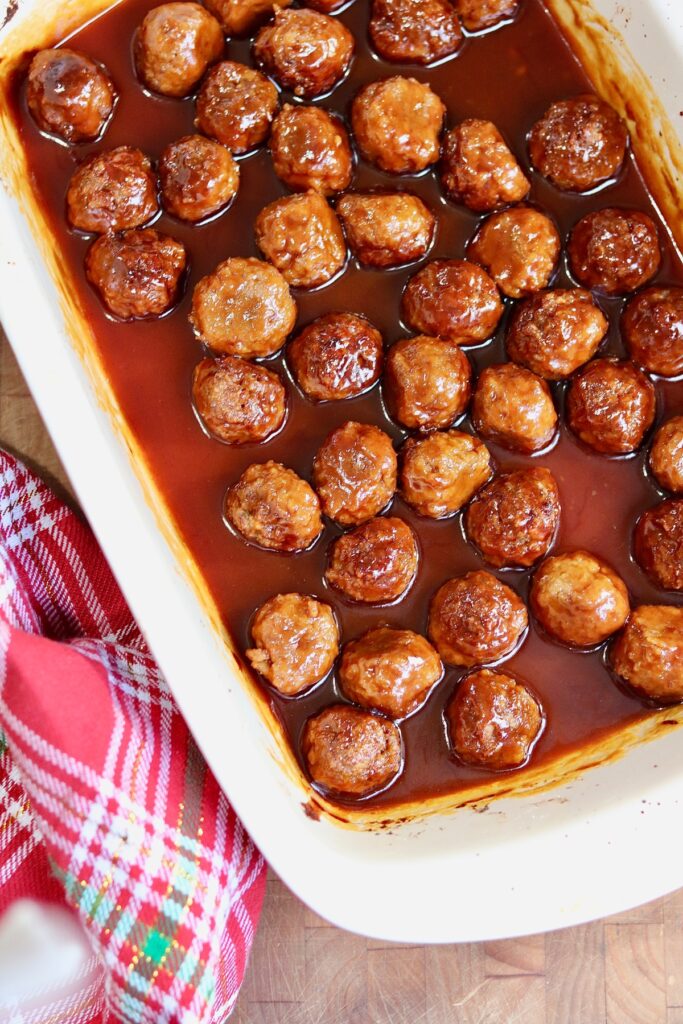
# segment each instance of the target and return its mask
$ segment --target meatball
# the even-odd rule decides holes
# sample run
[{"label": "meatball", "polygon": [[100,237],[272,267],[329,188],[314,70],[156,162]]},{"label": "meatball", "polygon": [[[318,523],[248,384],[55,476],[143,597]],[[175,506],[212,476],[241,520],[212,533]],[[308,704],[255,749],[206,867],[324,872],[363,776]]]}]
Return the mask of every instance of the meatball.
[{"label": "meatball", "polygon": [[638,448],[655,417],[655,390],[649,378],[630,362],[607,359],[596,359],[586,365],[572,380],[567,394],[566,411],[568,424],[574,433],[588,446],[599,452],[612,455],[628,453]]},{"label": "meatball", "polygon": [[339,650],[339,630],[332,610],[329,605],[310,596],[297,593],[275,595],[258,609],[252,621],[250,630],[253,647],[245,652],[253,668],[281,693],[287,696],[296,696],[320,682],[331,670]]},{"label": "meatball", "polygon": [[266,140],[278,107],[278,93],[274,84],[258,71],[237,62],[223,61],[212,68],[207,75],[197,96],[195,125],[203,133],[224,145],[234,154],[248,153]]},{"label": "meatball", "polygon": [[306,396],[315,401],[333,401],[354,397],[366,391],[378,380],[382,370],[383,342],[380,332],[364,317],[349,313],[327,313],[306,326],[290,343],[287,350],[288,364],[297,383]]},{"label": "meatball", "polygon": [[379,517],[370,520],[336,539],[331,546],[329,562],[325,575],[327,582],[352,601],[363,603],[387,603],[395,601],[404,595],[413,582],[418,567],[418,551],[416,539],[410,527],[401,518]]},{"label": "meatball", "polygon": [[670,419],[661,426],[655,435],[649,457],[650,469],[661,487],[675,494],[683,494],[683,416],[678,416]]},{"label": "meatball", "polygon": [[390,62],[426,65],[453,55],[458,49],[462,41],[462,33],[457,13],[450,0],[373,0],[369,28],[372,43],[379,56]]},{"label": "meatball", "polygon": [[530,189],[530,184],[496,126],[490,121],[471,118],[461,122],[444,135],[440,168],[440,181],[445,194],[452,200],[465,205],[475,212],[488,212],[502,206],[524,200]]},{"label": "meatball", "polygon": [[484,443],[477,438],[456,430],[432,433],[423,439],[409,438],[402,451],[400,484],[403,499],[421,515],[436,519],[455,514],[487,482],[492,472],[490,454]]},{"label": "meatball", "polygon": [[180,219],[192,222],[198,222],[213,215],[230,203],[237,193],[239,185],[239,167],[227,149],[216,142],[199,135],[190,135],[170,143],[162,153],[158,167],[163,205],[168,212]]},{"label": "meatball", "polygon": [[483,370],[476,384],[472,400],[472,422],[478,433],[510,450],[530,453],[541,450],[549,444],[556,433],[558,419],[551,393],[545,381],[528,370],[513,363],[505,363],[488,367]]},{"label": "meatball", "polygon": [[507,770],[520,767],[528,760],[544,724],[541,709],[537,700],[523,683],[509,675],[484,668],[463,678],[445,712],[452,749],[459,759],[466,764],[490,770]]},{"label": "meatball", "polygon": [[542,563],[532,579],[529,596],[530,606],[536,618],[549,635],[565,644],[580,647],[587,647],[602,643],[606,638],[622,627],[629,615],[629,596],[624,582],[606,563],[589,552],[579,550],[548,558]]},{"label": "meatball", "polygon": [[42,131],[56,136],[68,143],[90,142],[98,138],[104,131],[113,111],[118,96],[106,69],[81,52],[66,48],[40,50],[33,58],[28,71],[26,96],[29,110],[36,124]]},{"label": "meatball", "polygon": [[628,138],[626,127],[614,109],[595,95],[587,94],[552,103],[540,120],[534,124],[529,134],[529,154],[534,167],[560,189],[578,192],[589,191],[617,174],[624,159]]},{"label": "meatball", "polygon": [[152,8],[146,15],[136,34],[134,41],[134,57],[137,73],[144,85],[154,92],[173,97],[183,97],[192,91],[211,64],[221,57],[224,47],[224,38],[220,24],[201,4],[189,2],[171,2]]},{"label": "meatball", "polygon": [[141,230],[131,230],[118,235],[102,235],[90,246],[85,258],[86,277],[99,293],[104,304],[113,315],[123,320],[157,317],[168,311],[178,300],[187,264],[187,254],[184,244],[168,236],[150,228]]},{"label": "meatball", "polygon": [[656,605],[642,605],[634,609],[623,631],[617,639],[612,651],[611,658],[613,669],[622,680],[646,698],[664,704],[683,700],[683,607]]},{"label": "meatball", "polygon": [[559,380],[569,376],[594,355],[607,333],[608,320],[593,298],[590,292],[580,288],[543,291],[525,300],[514,310],[506,340],[506,348],[509,358],[547,379]]},{"label": "meatball", "polygon": [[401,734],[397,725],[390,720],[349,705],[334,705],[326,708],[308,720],[303,733],[302,752],[312,782],[325,790],[345,796],[363,797],[387,787],[401,772],[403,754]]},{"label": "meatball", "polygon": [[217,359],[205,358],[195,368],[193,379],[193,398],[195,410],[209,434],[227,444],[257,443],[266,439],[282,426],[286,413],[286,390],[278,375],[264,367],[233,356],[223,356]]},{"label": "meatball", "polygon": [[446,110],[444,104],[428,85],[407,77],[395,76],[369,83],[358,92],[353,102],[351,112],[351,124],[361,154],[368,161],[387,173],[402,174],[420,172],[435,162],[439,155],[439,142]]},{"label": "meatball", "polygon": [[622,319],[622,333],[631,358],[650,372],[667,378],[676,377],[683,374],[683,288],[669,287],[651,287],[639,293],[627,303]]},{"label": "meatball", "polygon": [[426,431],[448,427],[467,410],[471,394],[471,367],[467,357],[458,346],[450,342],[424,335],[401,340],[392,346],[388,352],[384,382],[384,393],[390,413],[401,425],[409,429]]},{"label": "meatball", "polygon": [[252,464],[244,472],[237,482],[228,489],[225,499],[225,516],[230,525],[247,540],[264,548],[286,552],[307,550],[316,540],[323,529],[318,498],[308,483],[290,469],[272,460],[262,464]]},{"label": "meatball", "polygon": [[138,148],[122,146],[93,156],[76,170],[70,181],[67,193],[67,216],[72,226],[84,232],[102,233],[140,227],[154,217],[158,211],[157,182],[149,160]]},{"label": "meatball", "polygon": [[443,666],[435,650],[424,637],[411,631],[382,626],[374,627],[357,639],[345,645],[339,665],[339,684],[345,696],[361,706],[380,711],[394,719],[402,719],[414,712],[424,703],[431,689],[443,677]]},{"label": "meatball", "polygon": [[274,19],[260,30],[254,42],[253,55],[258,64],[284,88],[303,98],[313,98],[329,92],[343,78],[351,63],[355,44],[353,35],[341,22],[325,14],[303,8],[276,9]]},{"label": "meatball", "polygon": [[496,285],[482,268],[473,263],[458,259],[437,259],[427,264],[411,277],[403,293],[401,310],[404,321],[414,331],[451,340],[459,344],[470,345],[486,340],[493,334],[503,313],[503,306]]},{"label": "meatball", "polygon": [[420,198],[407,193],[350,193],[341,197],[336,208],[343,225],[352,252],[363,265],[377,268],[394,267],[422,258],[430,248],[435,228],[435,218]]},{"label": "meatball", "polygon": [[190,319],[196,335],[208,346],[216,351],[247,358],[270,356],[279,349],[295,324],[297,309],[286,281],[279,271],[269,264],[257,259],[233,257],[221,262],[214,271],[200,280],[194,290]]},{"label": "meatball", "polygon": [[226,35],[232,37],[243,37],[249,35],[271,17],[274,9],[289,6],[292,0],[204,0],[204,5],[219,21]]},{"label": "meatball", "polygon": [[342,227],[335,213],[322,195],[312,190],[305,193],[283,197],[262,208],[255,221],[255,234],[257,245],[267,259],[277,268],[288,283],[293,287],[312,288],[327,283],[344,267],[347,253]]},{"label": "meatball", "polygon": [[481,664],[494,662],[511,655],[519,643],[528,625],[528,614],[525,606],[516,593],[489,573],[479,570],[446,581],[432,598],[429,611],[428,635],[443,660],[452,665],[469,667]]},{"label": "meatball", "polygon": [[546,287],[554,275],[561,248],[560,237],[554,224],[550,218],[532,207],[519,206],[491,215],[481,226],[467,248],[468,257],[485,268],[504,295],[513,298],[525,297]]},{"label": "meatball", "polygon": [[661,258],[657,228],[650,216],[637,210],[607,208],[588,214],[577,223],[572,231],[567,248],[569,267],[575,278],[585,287],[599,290],[609,295],[625,294],[647,283],[659,269]]},{"label": "meatball", "polygon": [[553,473],[543,467],[516,470],[497,476],[475,497],[466,510],[464,519],[465,529],[469,539],[478,549],[485,560],[495,567],[529,567],[548,553],[555,539],[561,515],[559,491]]},{"label": "meatball", "polygon": [[645,511],[639,519],[634,532],[634,553],[636,560],[653,583],[664,590],[677,591],[683,590],[683,499],[668,499]]},{"label": "meatball", "polygon": [[455,6],[464,26],[470,32],[477,32],[491,28],[503,20],[510,20],[516,15],[522,0],[455,0]]},{"label": "meatball", "polygon": [[325,514],[342,525],[356,525],[374,517],[388,505],[396,490],[397,458],[390,437],[376,426],[349,421],[335,429],[329,434],[316,454],[313,466],[313,482]]},{"label": "meatball", "polygon": [[353,173],[353,156],[347,131],[340,119],[321,108],[310,106],[296,106],[285,104],[273,124],[269,145],[276,174],[291,191],[316,190],[326,196],[348,189]]}]

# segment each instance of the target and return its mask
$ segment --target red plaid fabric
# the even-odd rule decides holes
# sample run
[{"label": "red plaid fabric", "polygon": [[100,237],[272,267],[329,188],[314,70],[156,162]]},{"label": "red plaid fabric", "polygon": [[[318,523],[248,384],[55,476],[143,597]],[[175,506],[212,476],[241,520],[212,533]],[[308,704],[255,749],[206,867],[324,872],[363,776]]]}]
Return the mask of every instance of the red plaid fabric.
[{"label": "red plaid fabric", "polygon": [[16,1022],[75,1024],[104,1020],[150,1024],[220,1024],[230,1013],[238,992],[260,910],[265,881],[264,864],[208,770],[132,618],[90,530],[43,483],[12,457],[0,452],[0,770],[0,912],[20,895],[69,904],[77,913],[93,941],[94,955],[77,994],[38,1015],[11,1017]]}]

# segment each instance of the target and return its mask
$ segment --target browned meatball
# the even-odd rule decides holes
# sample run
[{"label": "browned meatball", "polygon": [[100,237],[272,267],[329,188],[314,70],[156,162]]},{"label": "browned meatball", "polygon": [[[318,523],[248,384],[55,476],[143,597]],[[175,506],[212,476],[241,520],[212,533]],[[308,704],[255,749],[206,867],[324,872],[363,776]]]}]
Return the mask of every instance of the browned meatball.
[{"label": "browned meatball", "polygon": [[645,511],[639,519],[634,532],[634,552],[636,560],[654,584],[665,590],[676,591],[683,590],[683,499],[668,499]]},{"label": "browned meatball", "polygon": [[197,98],[195,125],[199,130],[227,147],[233,154],[242,154],[251,151],[266,140],[278,107],[278,93],[274,84],[258,71],[237,62],[223,61],[212,68],[206,76]]},{"label": "browned meatball", "polygon": [[342,525],[357,525],[375,516],[389,503],[396,489],[397,459],[390,437],[376,426],[349,421],[335,429],[329,434],[316,454],[313,466],[313,482],[325,514]]},{"label": "browned meatball", "polygon": [[683,699],[683,608],[660,605],[641,605],[633,611],[623,631],[616,641],[611,655],[612,665],[616,674],[635,690],[648,699],[662,703],[673,703]]},{"label": "browned meatball", "polygon": [[350,600],[363,603],[387,603],[399,599],[410,587],[416,574],[418,562],[418,551],[416,539],[410,527],[401,518],[377,517],[342,535],[332,543],[328,567],[325,574],[328,583],[344,594]]},{"label": "browned meatball", "polygon": [[401,490],[404,500],[421,515],[431,518],[440,518],[454,514],[487,482],[492,472],[490,454],[485,445],[477,438],[456,430],[436,432],[422,439],[410,438],[403,447],[401,465]]},{"label": "browned meatball", "polygon": [[383,341],[380,332],[364,317],[349,313],[327,313],[306,326],[290,343],[287,350],[288,363],[299,386],[309,398],[315,401],[330,401],[347,399],[358,395],[369,389],[378,379],[381,373],[383,356]]},{"label": "browned meatball", "polygon": [[440,171],[440,180],[446,195],[455,202],[462,203],[476,212],[488,212],[501,206],[522,201],[530,191],[530,184],[496,126],[490,121],[471,118],[461,122],[444,135]]},{"label": "browned meatball", "polygon": [[200,280],[194,290],[190,320],[196,335],[208,346],[216,351],[248,358],[269,356],[279,349],[296,322],[297,310],[284,277],[272,265],[256,259],[232,257],[220,263],[213,272]]},{"label": "browned meatball", "polygon": [[325,14],[303,8],[276,9],[274,19],[260,30],[253,44],[254,59],[284,88],[290,90],[299,97],[312,98],[328,92],[343,78],[352,60],[355,43],[353,35],[341,22]]},{"label": "browned meatball", "polygon": [[488,29],[502,21],[511,19],[517,14],[522,0],[455,0],[456,8],[464,26],[470,32],[476,32]]},{"label": "browned meatball", "polygon": [[532,207],[519,206],[491,215],[481,226],[467,248],[468,257],[483,266],[505,296],[519,298],[529,295],[546,287],[554,275],[561,247],[560,237],[554,224],[550,218]]},{"label": "browned meatball", "polygon": [[482,268],[466,260],[452,259],[440,259],[429,262],[409,280],[402,297],[402,316],[408,326],[417,332],[448,339],[463,345],[473,344],[487,339],[493,334],[503,313],[503,306],[496,285]]},{"label": "browned meatball", "polygon": [[350,193],[341,197],[336,208],[344,226],[349,245],[354,255],[363,265],[381,268],[398,266],[422,258],[429,249],[434,233],[436,219],[420,198],[407,193]]},{"label": "browned meatball", "polygon": [[228,444],[254,443],[264,440],[282,427],[286,412],[286,392],[279,375],[264,367],[233,356],[223,356],[217,359],[205,358],[195,368],[193,379],[193,398],[195,409],[206,429],[212,436]]},{"label": "browned meatball", "polygon": [[352,129],[362,156],[382,170],[394,174],[417,173],[436,161],[439,155],[439,142],[446,110],[444,104],[428,85],[409,78],[395,76],[367,84],[358,92],[352,104],[351,117]]},{"label": "browned meatball", "polygon": [[89,142],[98,138],[103,132],[112,114],[117,97],[116,91],[106,69],[81,52],[66,48],[40,50],[32,59],[27,76],[27,103],[33,119],[42,131],[55,135],[69,143]]},{"label": "browned meatball", "polygon": [[532,579],[529,598],[531,608],[538,621],[549,634],[563,643],[580,647],[585,647],[599,644],[623,626],[629,614],[629,596],[624,582],[605,562],[588,552],[579,550],[545,559]]},{"label": "browned meatball", "polygon": [[288,7],[292,0],[204,0],[205,7],[219,20],[226,35],[232,37],[239,37],[249,35],[272,16],[273,8]]},{"label": "browned meatball", "polygon": [[595,354],[607,332],[608,320],[589,292],[581,288],[549,290],[530,297],[520,304],[513,313],[506,339],[506,350],[510,358],[547,379],[558,380],[569,376]]},{"label": "browned meatball", "polygon": [[586,365],[571,382],[567,395],[566,412],[569,425],[574,433],[586,444],[597,451],[607,454],[625,454],[638,448],[653,421],[655,413],[655,390],[650,380],[630,362],[607,359],[596,359]]},{"label": "browned meatball", "polygon": [[160,316],[171,308],[178,299],[187,263],[187,254],[183,243],[150,228],[141,230],[131,230],[118,235],[102,235],[90,247],[85,258],[86,279],[95,287],[108,310],[116,317],[125,320]]},{"label": "browned meatball", "polygon": [[197,222],[211,216],[229,204],[237,193],[239,185],[239,167],[225,147],[200,135],[190,135],[170,143],[162,153],[158,167],[163,205],[168,212],[181,219],[191,222]]},{"label": "browned meatball", "polygon": [[567,248],[570,269],[576,279],[585,287],[599,290],[609,295],[625,294],[647,283],[659,269],[661,258],[657,228],[651,217],[637,210],[606,208],[586,215],[577,223],[572,231]]},{"label": "browned meatball", "polygon": [[559,491],[553,474],[544,466],[507,472],[497,477],[478,494],[466,509],[464,521],[468,537],[488,563],[496,567],[528,567],[547,554],[556,536],[561,514]]},{"label": "browned meatball", "polygon": [[488,367],[483,370],[476,384],[472,400],[472,420],[476,430],[486,438],[506,448],[527,453],[538,451],[547,446],[555,435],[558,419],[551,393],[545,381],[528,370],[513,363],[505,363]]},{"label": "browned meatball", "polygon": [[466,411],[471,394],[471,367],[466,356],[458,346],[450,342],[424,335],[400,340],[389,349],[384,380],[384,393],[391,415],[406,428],[426,431],[448,427]]},{"label": "browned meatball", "polygon": [[344,190],[349,186],[353,172],[353,158],[347,131],[339,118],[320,108],[312,106],[296,106],[285,104],[273,124],[269,145],[276,174],[291,191],[317,190],[326,196]]},{"label": "browned meatball", "polygon": [[529,154],[534,167],[560,189],[579,192],[589,191],[617,174],[624,159],[628,138],[626,127],[614,109],[596,95],[586,94],[552,103],[541,119],[533,125],[529,135]]},{"label": "browned meatball", "polygon": [[454,54],[462,43],[462,33],[457,13],[450,0],[373,0],[369,28],[370,36],[375,49],[381,57],[390,62],[426,65]]},{"label": "browned meatball", "polygon": [[651,287],[639,293],[627,303],[622,319],[622,333],[631,358],[650,372],[669,378],[683,374],[683,287]]},{"label": "browned meatball", "polygon": [[683,494],[683,416],[678,416],[670,419],[661,426],[655,435],[649,457],[650,468],[660,486],[675,494]]},{"label": "browned meatball", "polygon": [[72,226],[83,231],[97,233],[122,230],[142,226],[158,213],[157,182],[149,160],[138,148],[122,146],[93,156],[76,170],[71,179],[67,193],[67,215]]},{"label": "browned meatball", "polygon": [[428,635],[444,661],[453,665],[473,666],[497,661],[513,653],[528,626],[528,614],[524,604],[513,590],[486,571],[476,571],[446,581],[432,599],[429,611]]},{"label": "browned meatball", "polygon": [[258,609],[252,621],[250,630],[253,647],[245,652],[253,668],[281,693],[287,696],[296,696],[318,683],[328,674],[333,665],[339,651],[339,630],[332,610],[328,604],[298,592],[275,595]]},{"label": "browned meatball", "polygon": [[228,489],[225,499],[225,517],[232,527],[246,539],[264,548],[288,552],[305,550],[313,544],[323,530],[318,498],[312,488],[292,470],[272,460],[262,464],[252,464],[244,472],[237,482]]},{"label": "browned meatball", "polygon": [[303,756],[313,783],[328,791],[346,796],[363,797],[387,787],[401,771],[403,753],[400,729],[390,720],[349,705],[335,705],[326,708],[307,721],[303,734],[302,747]]},{"label": "browned meatball", "polygon": [[220,24],[201,4],[189,2],[171,2],[152,8],[145,17],[136,34],[134,42],[134,56],[137,73],[144,85],[154,92],[173,97],[182,97],[191,92],[211,64],[221,57],[224,47],[224,38]]},{"label": "browned meatball", "polygon": [[339,682],[345,696],[356,703],[368,708],[380,711],[395,719],[401,719],[411,714],[424,703],[431,689],[443,677],[443,666],[435,650],[424,637],[411,631],[379,626],[370,630],[357,639],[345,645],[339,665]]},{"label": "browned meatball", "polygon": [[264,255],[281,273],[292,287],[313,288],[326,283],[344,267],[347,253],[346,245],[340,222],[325,198],[314,190],[305,193],[282,197],[264,207],[255,220],[255,234],[257,245]]}]

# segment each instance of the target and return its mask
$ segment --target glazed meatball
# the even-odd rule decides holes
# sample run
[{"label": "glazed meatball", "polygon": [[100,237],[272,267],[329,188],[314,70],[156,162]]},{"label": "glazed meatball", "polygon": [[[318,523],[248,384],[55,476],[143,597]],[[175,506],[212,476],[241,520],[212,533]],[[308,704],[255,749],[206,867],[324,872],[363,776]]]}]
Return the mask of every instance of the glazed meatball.
[{"label": "glazed meatball", "polygon": [[278,107],[278,93],[274,84],[258,71],[237,62],[223,61],[212,68],[205,78],[197,98],[195,126],[203,133],[227,147],[234,154],[248,153],[266,140]]},{"label": "glazed meatball", "polygon": [[543,718],[538,702],[525,685],[510,675],[481,668],[463,679],[446,709],[446,717],[452,749],[459,759],[466,764],[490,770],[507,770],[520,767],[527,761],[543,727]]},{"label": "glazed meatball", "polygon": [[503,306],[496,285],[482,268],[466,260],[452,259],[440,259],[429,262],[409,280],[402,297],[402,316],[410,328],[417,332],[444,338],[466,346],[488,339],[494,332],[503,313]]},{"label": "glazed meatball", "polygon": [[496,567],[529,567],[547,554],[556,536],[561,513],[558,487],[553,474],[543,466],[511,471],[495,478],[475,497],[466,510],[464,520],[467,536],[488,563]]},{"label": "glazed meatball", "polygon": [[641,605],[633,611],[623,631],[617,640],[612,651],[611,660],[614,671],[621,679],[644,697],[662,704],[677,702],[683,699],[683,608],[663,605]]},{"label": "glazed meatball", "polygon": [[390,62],[426,65],[454,54],[462,43],[462,33],[457,13],[450,0],[373,0],[369,28],[372,43],[379,56]]},{"label": "glazed meatball", "polygon": [[329,562],[325,575],[327,582],[352,601],[363,603],[386,603],[398,600],[410,587],[416,574],[418,562],[418,551],[416,539],[410,527],[401,518],[379,517],[370,520],[336,539],[331,546]]},{"label": "glazed meatball", "polygon": [[595,95],[586,94],[553,103],[538,122],[534,124],[529,135],[529,154],[534,167],[560,189],[578,192],[589,191],[617,174],[624,159],[628,138],[626,127],[614,109]]},{"label": "glazed meatball", "polygon": [[554,275],[561,247],[560,238],[555,225],[549,217],[532,207],[519,206],[491,215],[481,226],[467,248],[468,257],[485,268],[504,295],[513,298],[525,297],[546,287]]},{"label": "glazed meatball", "polygon": [[464,26],[470,32],[477,32],[491,28],[503,20],[510,20],[516,15],[522,0],[455,0],[456,8]]},{"label": "glazed meatball", "polygon": [[157,317],[168,311],[178,300],[187,262],[187,254],[183,243],[150,228],[141,230],[131,230],[118,235],[102,235],[90,246],[85,259],[86,277],[99,293],[104,304],[113,315],[123,320]]},{"label": "glazed meatball", "polygon": [[655,585],[665,590],[674,591],[683,590],[683,499],[668,499],[645,511],[639,519],[634,532],[634,554],[637,562]]},{"label": "glazed meatball", "polygon": [[492,472],[490,454],[485,445],[477,438],[456,430],[436,432],[422,439],[409,438],[402,451],[400,484],[402,495],[405,501],[421,515],[436,519],[455,514],[487,482]]},{"label": "glazed meatball", "polygon": [[349,705],[335,705],[326,708],[307,721],[303,735],[302,750],[309,774],[314,784],[328,791],[345,796],[363,797],[387,787],[400,773],[402,765],[402,742],[399,728],[390,720]]},{"label": "glazed meatball", "polygon": [[513,363],[505,363],[488,367],[483,370],[476,384],[472,400],[472,419],[475,429],[484,437],[510,450],[531,453],[540,450],[548,445],[555,435],[558,419],[551,393],[545,381],[528,370]]},{"label": "glazed meatball", "polygon": [[103,132],[113,111],[117,96],[114,86],[106,69],[81,52],[66,48],[40,50],[32,59],[27,76],[27,104],[34,121],[42,131],[56,136],[69,143],[89,142],[98,138]]},{"label": "glazed meatball", "polygon": [[548,558],[542,563],[532,579],[529,597],[531,609],[546,632],[564,644],[580,647],[598,645],[623,626],[629,614],[629,596],[624,582],[605,562],[588,552],[579,550]]},{"label": "glazed meatball", "polygon": [[320,108],[312,106],[296,106],[285,104],[273,124],[269,145],[276,174],[291,191],[315,190],[325,195],[330,195],[348,188],[353,174],[353,158],[347,131],[339,118]]},{"label": "glazed meatball", "polygon": [[445,115],[445,105],[428,85],[411,78],[396,76],[369,83],[358,92],[352,104],[351,117],[352,129],[362,156],[369,162],[389,173],[400,174],[420,172],[436,161],[439,155],[439,142]]},{"label": "glazed meatball", "polygon": [[418,197],[407,193],[350,193],[341,197],[336,208],[343,225],[352,252],[363,265],[377,268],[394,267],[422,258],[429,249],[433,237],[436,222],[432,213]]},{"label": "glazed meatball", "polygon": [[253,668],[281,693],[287,696],[297,696],[319,682],[330,672],[339,651],[339,630],[332,610],[328,604],[299,593],[278,594],[265,602],[257,611],[252,621],[250,630],[253,647],[245,652]]},{"label": "glazed meatball", "polygon": [[227,444],[259,443],[280,429],[286,415],[286,392],[279,375],[264,367],[233,356],[223,356],[217,359],[205,358],[195,368],[193,379],[193,400],[196,411],[209,434]]},{"label": "glazed meatball", "polygon": [[506,340],[506,348],[509,358],[547,379],[559,380],[569,376],[595,354],[607,332],[609,322],[589,291],[580,288],[543,291],[525,300],[514,310]]},{"label": "glazed meatball", "polygon": [[512,654],[528,626],[528,617],[526,607],[514,591],[486,571],[477,571],[446,581],[432,599],[429,611],[428,635],[443,660],[449,664],[469,667],[497,661]]},{"label": "glazed meatball", "polygon": [[650,469],[661,487],[675,494],[683,494],[683,416],[678,416],[670,419],[661,426],[655,435],[649,457]]},{"label": "glazed meatball", "polygon": [[585,215],[572,230],[567,249],[570,270],[579,283],[588,288],[599,290],[608,295],[626,294],[647,283],[659,269],[661,258],[657,228],[650,216],[637,210],[607,208]]},{"label": "glazed meatball", "polygon": [[335,429],[329,434],[316,454],[313,466],[313,482],[324,512],[329,517],[344,526],[357,525],[375,516],[387,506],[396,491],[397,459],[390,437],[376,426],[349,421]]},{"label": "glazed meatball", "polygon": [[318,537],[322,529],[319,500],[310,485],[289,468],[273,461],[262,464],[253,464],[247,468],[237,482],[228,489],[225,500],[225,517],[233,528],[247,540],[264,548],[285,552],[301,551],[310,547]]},{"label": "glazed meatball", "polygon": [[204,5],[219,21],[225,34],[230,37],[241,37],[249,35],[271,17],[274,8],[288,7],[292,0],[204,0]]},{"label": "glazed meatball", "polygon": [[339,665],[339,683],[345,696],[361,706],[380,711],[394,719],[401,719],[411,714],[424,703],[431,689],[443,676],[443,666],[437,653],[424,637],[411,631],[379,626],[370,630],[357,639],[345,645]]},{"label": "glazed meatball", "polygon": [[384,393],[391,415],[403,426],[411,430],[433,430],[448,427],[466,411],[471,394],[471,368],[467,357],[458,346],[450,342],[424,335],[401,340],[391,347],[388,354],[384,379]]},{"label": "glazed meatball", "polygon": [[237,193],[239,185],[239,167],[225,147],[200,135],[190,135],[170,143],[162,153],[158,167],[163,205],[168,212],[180,219],[195,223],[211,216],[229,204]]},{"label": "glazed meatball", "polygon": [[173,2],[154,7],[148,12],[136,34],[134,42],[134,56],[137,73],[144,85],[154,92],[173,97],[183,97],[192,91],[211,64],[221,57],[224,47],[224,39],[220,24],[202,5],[190,2]]},{"label": "glazed meatball", "polygon": [[253,51],[255,60],[284,88],[303,98],[313,98],[328,92],[343,78],[352,60],[355,42],[352,34],[340,21],[314,10],[289,8],[276,10],[274,19],[260,30],[254,42]]},{"label": "glazed meatball", "polygon": [[138,148],[122,146],[93,156],[76,170],[71,179],[67,193],[67,216],[72,226],[85,232],[102,233],[140,227],[154,217],[158,211],[157,182],[149,160]]},{"label": "glazed meatball", "polygon": [[667,378],[676,377],[683,374],[683,288],[667,287],[651,287],[639,293],[627,303],[622,319],[622,333],[631,358],[650,372]]},{"label": "glazed meatball", "polygon": [[630,362],[607,359],[596,359],[586,365],[572,380],[567,394],[566,411],[568,424],[574,433],[588,446],[599,452],[612,455],[628,453],[638,448],[653,421],[655,413],[655,390],[650,380]]},{"label": "glazed meatball", "polygon": [[314,190],[305,193],[283,197],[262,208],[255,221],[255,234],[257,245],[266,258],[277,268],[288,283],[293,287],[312,288],[326,283],[344,267],[347,253],[346,245],[340,222],[325,198]]},{"label": "glazed meatball", "polygon": [[247,358],[269,356],[278,350],[296,322],[297,310],[286,281],[276,268],[258,259],[232,257],[220,263],[213,272],[200,280],[194,289],[190,320],[196,335],[208,346],[216,351]]},{"label": "glazed meatball", "polygon": [[524,200],[530,189],[530,184],[496,126],[490,121],[471,118],[461,122],[444,135],[440,168],[440,180],[445,194],[454,201],[465,205],[476,212],[488,212],[502,206]]},{"label": "glazed meatball", "polygon": [[380,332],[362,316],[341,312],[325,314],[306,326],[288,345],[287,358],[295,380],[307,397],[315,401],[334,401],[354,397],[366,391],[378,380],[382,370],[383,342]]}]

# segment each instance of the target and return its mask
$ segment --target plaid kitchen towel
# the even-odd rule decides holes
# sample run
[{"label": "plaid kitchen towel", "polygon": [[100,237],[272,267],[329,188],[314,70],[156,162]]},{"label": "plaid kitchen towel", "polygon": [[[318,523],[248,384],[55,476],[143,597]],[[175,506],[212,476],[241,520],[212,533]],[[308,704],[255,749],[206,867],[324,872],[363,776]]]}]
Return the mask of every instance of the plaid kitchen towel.
[{"label": "plaid kitchen towel", "polygon": [[90,530],[35,476],[15,459],[0,451],[0,913],[20,895],[67,905],[76,912],[91,939],[93,952],[79,986],[40,1011],[3,1007],[0,992],[0,1019],[19,1024],[82,1024],[99,1020],[132,1024],[218,1024],[227,1017],[236,999],[260,910],[265,881],[264,863],[208,770],[133,619]]}]

